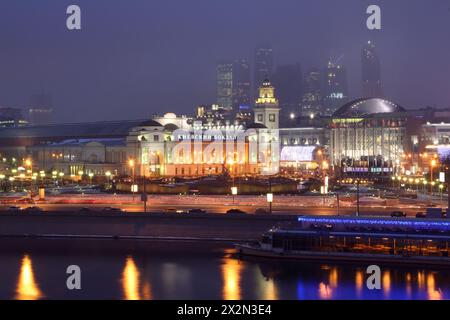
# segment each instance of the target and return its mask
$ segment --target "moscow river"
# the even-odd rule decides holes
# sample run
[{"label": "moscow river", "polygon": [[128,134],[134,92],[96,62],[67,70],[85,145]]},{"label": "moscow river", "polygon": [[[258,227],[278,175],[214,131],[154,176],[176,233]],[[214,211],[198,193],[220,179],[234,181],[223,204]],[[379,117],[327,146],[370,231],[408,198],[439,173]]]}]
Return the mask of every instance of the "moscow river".
[{"label": "moscow river", "polygon": [[[155,242],[80,240],[7,239],[3,238],[0,245],[0,299],[208,299],[297,299],[301,300],[316,299],[450,299],[450,275],[446,269],[404,268],[389,266],[380,266],[382,270],[382,290],[369,290],[366,286],[366,265],[339,265],[323,263],[264,261],[252,259],[241,260],[233,254],[231,246],[205,243]],[[78,265],[81,270],[81,290],[68,290],[66,284],[68,265]]]}]

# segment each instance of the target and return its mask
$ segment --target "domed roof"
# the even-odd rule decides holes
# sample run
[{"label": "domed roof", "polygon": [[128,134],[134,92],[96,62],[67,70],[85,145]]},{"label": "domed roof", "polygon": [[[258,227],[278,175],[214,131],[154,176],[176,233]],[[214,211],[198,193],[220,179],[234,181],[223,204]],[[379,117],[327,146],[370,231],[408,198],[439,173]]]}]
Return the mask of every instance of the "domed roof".
[{"label": "domed roof", "polygon": [[177,117],[178,116],[174,113],[170,112],[169,113],[165,113],[163,117],[166,119],[176,119]]},{"label": "domed roof", "polygon": [[161,124],[155,121],[150,119],[150,120],[145,121],[139,124],[139,126],[148,127],[161,127]]},{"label": "domed roof", "polygon": [[361,98],[348,103],[343,106],[333,113],[333,117],[360,117],[372,114],[385,113],[403,112],[406,110],[404,108],[390,101],[384,99],[376,98]]},{"label": "domed roof", "polygon": [[172,123],[169,123],[165,125],[164,128],[165,130],[170,131],[174,131],[179,129],[180,128],[176,125]]}]

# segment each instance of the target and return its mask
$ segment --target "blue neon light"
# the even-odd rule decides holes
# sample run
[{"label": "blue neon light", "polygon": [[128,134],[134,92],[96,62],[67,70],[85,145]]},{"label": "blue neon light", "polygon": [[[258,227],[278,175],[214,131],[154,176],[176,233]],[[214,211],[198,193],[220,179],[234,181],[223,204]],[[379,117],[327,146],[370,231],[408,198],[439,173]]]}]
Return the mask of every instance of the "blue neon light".
[{"label": "blue neon light", "polygon": [[322,223],[346,225],[370,225],[393,226],[397,226],[413,228],[418,229],[436,229],[446,231],[450,231],[450,222],[446,221],[421,221],[411,220],[413,221],[398,220],[376,219],[377,218],[369,219],[340,218],[325,218],[303,217],[299,217],[297,221],[301,222],[318,223]]}]

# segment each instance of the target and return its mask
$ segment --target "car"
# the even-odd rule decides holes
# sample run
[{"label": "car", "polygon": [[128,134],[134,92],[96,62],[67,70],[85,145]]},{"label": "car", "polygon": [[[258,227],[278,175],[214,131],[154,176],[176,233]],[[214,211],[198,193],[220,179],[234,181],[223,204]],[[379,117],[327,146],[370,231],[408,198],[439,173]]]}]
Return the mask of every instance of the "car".
[{"label": "car", "polygon": [[125,211],[120,208],[110,207],[105,207],[104,209],[103,207],[103,212],[113,213],[118,212],[116,213],[120,212],[124,212]]},{"label": "car", "polygon": [[193,208],[195,209],[191,209],[187,212],[190,213],[207,213],[207,211],[203,209],[197,208]]},{"label": "car", "polygon": [[20,211],[22,210],[21,207],[15,206],[11,206],[7,208],[7,211]]},{"label": "car", "polygon": [[230,214],[246,214],[246,212],[242,210],[234,208],[232,209],[230,209],[225,213]]},{"label": "car", "polygon": [[85,207],[82,208],[78,211],[83,212],[89,212],[93,211],[89,208]]},{"label": "car", "polygon": [[406,214],[404,212],[400,211],[394,211],[391,213],[391,217],[406,217]]},{"label": "car", "polygon": [[416,212],[416,218],[426,218],[427,217],[426,213],[422,212],[418,212],[417,214]]},{"label": "car", "polygon": [[28,207],[23,210],[23,211],[30,212],[40,212],[45,211],[41,208],[36,206],[30,206],[32,207]]},{"label": "car", "polygon": [[269,211],[265,210],[267,209],[262,208],[258,208],[255,210],[255,214],[269,214]]},{"label": "car", "polygon": [[169,208],[165,209],[165,212],[171,213],[175,213],[176,211],[176,209],[174,208]]}]

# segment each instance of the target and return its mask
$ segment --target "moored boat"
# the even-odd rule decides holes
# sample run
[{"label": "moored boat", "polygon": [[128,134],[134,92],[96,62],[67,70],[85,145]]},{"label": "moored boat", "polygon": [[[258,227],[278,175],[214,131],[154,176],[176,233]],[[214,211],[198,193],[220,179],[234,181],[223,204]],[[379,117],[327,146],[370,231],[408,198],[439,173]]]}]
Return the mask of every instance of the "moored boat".
[{"label": "moored boat", "polygon": [[285,226],[273,228],[263,234],[261,241],[243,244],[235,244],[238,254],[278,259],[298,259],[328,261],[345,261],[349,262],[362,261],[378,263],[419,264],[429,264],[450,265],[449,253],[450,233],[450,221],[446,219],[383,218],[379,217],[351,217],[335,216],[311,217],[301,216],[296,223]]}]

